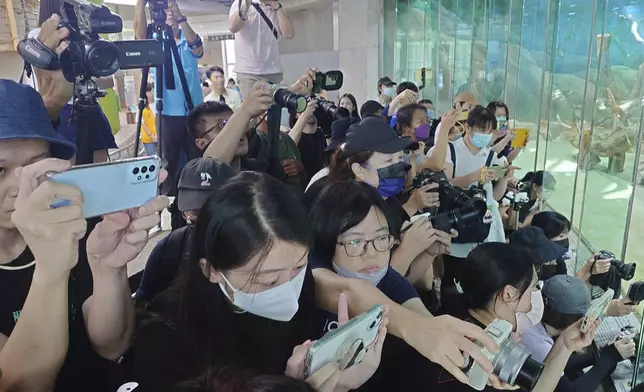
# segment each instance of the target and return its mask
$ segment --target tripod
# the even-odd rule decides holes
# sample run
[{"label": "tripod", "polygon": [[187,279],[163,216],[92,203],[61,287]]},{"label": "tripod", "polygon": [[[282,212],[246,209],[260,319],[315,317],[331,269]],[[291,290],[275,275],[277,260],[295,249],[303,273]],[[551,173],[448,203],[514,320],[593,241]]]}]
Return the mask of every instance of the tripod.
[{"label": "tripod", "polygon": [[[151,10],[153,22],[147,25],[147,39],[155,39],[161,43],[165,54],[165,61],[163,65],[156,67],[156,75],[155,79],[156,87],[156,122],[158,154],[162,161],[162,165],[166,166],[167,162],[164,158],[162,145],[163,131],[162,126],[164,78],[168,89],[173,91],[176,87],[173,72],[173,59],[178,72],[181,85],[187,105],[188,111],[190,111],[194,108],[180,56],[178,50],[171,27],[165,23],[166,17],[165,10]],[[137,120],[137,128],[135,144],[135,157],[137,156],[140,148],[140,140],[142,121],[142,115],[146,105],[146,94],[149,72],[149,67],[142,68],[142,77],[139,100]],[[178,173],[172,173],[177,175],[178,178]]]},{"label": "tripod", "polygon": [[76,157],[76,165],[88,164],[93,163],[93,145],[91,138],[102,133],[93,128],[100,122],[90,120],[93,118],[100,118],[102,115],[97,99],[106,95],[105,92],[101,91],[94,80],[90,76],[82,78],[76,83],[74,96],[77,97],[74,103],[73,112],[73,116],[70,121],[77,118],[76,137],[77,152]]}]

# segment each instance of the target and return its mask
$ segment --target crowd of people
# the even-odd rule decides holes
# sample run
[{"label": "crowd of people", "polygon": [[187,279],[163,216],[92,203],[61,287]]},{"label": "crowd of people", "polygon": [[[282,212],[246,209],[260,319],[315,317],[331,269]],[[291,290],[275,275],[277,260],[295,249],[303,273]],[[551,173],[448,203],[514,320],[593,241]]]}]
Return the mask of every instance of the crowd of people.
[{"label": "crowd of people", "polygon": [[[77,146],[60,131],[73,90],[60,71],[35,70],[39,89],[0,79],[0,95],[13,97],[0,103],[0,305],[0,391],[276,391],[472,391],[473,366],[482,368],[487,378],[486,391],[524,388],[539,392],[594,391],[619,362],[635,356],[634,336],[621,336],[594,356],[586,349],[594,339],[599,320],[582,333],[582,320],[591,305],[593,278],[611,273],[611,260],[592,256],[580,271],[569,271],[565,261],[575,256],[570,244],[571,222],[564,216],[544,208],[557,183],[548,171],[529,172],[518,179],[513,163],[523,148],[511,145],[517,134],[508,124],[510,109],[501,101],[482,106],[470,92],[457,95],[451,108],[438,118],[433,102],[422,98],[416,84],[383,77],[377,83],[378,99],[360,103],[348,92],[336,102],[349,115],[331,119],[330,130],[323,130],[314,98],[301,113],[290,112],[290,127],[276,129],[267,114],[275,101],[267,82],[283,81],[276,38],[293,36],[292,23],[278,1],[256,3],[236,0],[231,9],[230,28],[241,39],[237,89],[218,66],[207,71],[212,86],[204,100],[198,76],[187,74],[191,99],[178,90],[164,90],[163,128],[157,131],[150,107],[143,110],[142,138],[146,151],[153,156],[160,138],[168,167],[158,176],[163,193],[140,207],[85,220],[82,195],[77,188],[44,179],[47,173],[67,171],[73,164]],[[361,358],[349,365],[334,360],[310,373],[308,351],[317,342],[379,304],[384,306],[380,327]],[[511,327],[511,337],[535,362],[532,383],[515,385],[483,351],[495,354],[506,345],[483,330],[501,320]],[[168,16],[184,67],[193,68],[204,48],[175,3]],[[173,212],[172,231],[157,243],[148,258],[139,283],[132,289],[126,267],[146,246],[150,229],[159,224],[159,212],[168,208]],[[41,10],[41,28],[33,35],[52,51],[63,51],[68,33],[53,10]],[[318,70],[309,69],[288,88],[292,93],[309,96]],[[636,310],[626,299],[612,299],[605,316],[624,316]],[[134,27],[138,38],[146,37],[145,0],[138,0]],[[180,167],[180,152],[187,153],[188,163]],[[67,205],[52,205],[58,199],[70,200]],[[269,150],[277,142],[277,157]],[[148,88],[149,103],[155,88]]]}]

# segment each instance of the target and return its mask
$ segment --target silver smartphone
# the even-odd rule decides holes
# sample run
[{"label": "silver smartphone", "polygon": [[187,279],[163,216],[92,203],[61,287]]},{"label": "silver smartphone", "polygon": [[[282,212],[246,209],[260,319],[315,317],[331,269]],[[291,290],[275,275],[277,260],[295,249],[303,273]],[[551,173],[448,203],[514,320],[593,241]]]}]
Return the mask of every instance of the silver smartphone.
[{"label": "silver smartphone", "polygon": [[305,365],[305,373],[307,377],[320,369],[329,363],[336,362],[340,369],[345,369],[353,365],[361,362],[364,357],[367,348],[374,343],[377,338],[379,329],[384,316],[384,306],[380,305],[376,305],[366,312],[352,319],[346,324],[326,334],[320,339],[312,345],[308,352]]},{"label": "silver smartphone", "polygon": [[[55,182],[74,186],[80,189],[84,199],[83,206],[83,212],[85,219],[127,209],[139,207],[158,195],[158,175],[160,168],[160,160],[157,156],[136,158],[112,162],[76,166],[64,172],[47,174],[48,179]],[[56,200],[50,205],[54,208],[62,207],[70,204],[68,200]]]}]

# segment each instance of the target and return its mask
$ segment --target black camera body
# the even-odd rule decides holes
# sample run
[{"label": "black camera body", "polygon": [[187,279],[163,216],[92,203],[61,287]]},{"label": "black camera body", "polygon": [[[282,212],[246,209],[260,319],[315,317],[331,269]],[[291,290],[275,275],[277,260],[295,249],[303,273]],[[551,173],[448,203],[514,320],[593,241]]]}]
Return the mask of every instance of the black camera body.
[{"label": "black camera body", "polygon": [[636,282],[631,282],[627,295],[627,297],[630,301],[630,303],[637,304],[644,300],[644,281],[640,281]]},{"label": "black camera body", "polygon": [[154,40],[122,41],[113,42],[102,40],[99,34],[112,34],[121,32],[123,26],[121,17],[112,13],[107,7],[90,3],[84,0],[65,0],[61,6],[61,23],[59,28],[68,28],[70,33],[67,39],[68,49],[58,56],[36,39],[26,39],[21,41],[18,46],[18,52],[26,62],[36,67],[51,70],[61,69],[67,81],[74,82],[79,76],[83,81],[93,77],[103,77],[112,75],[119,69],[130,69],[162,65],[164,58],[163,49],[161,43]]},{"label": "black camera body", "polygon": [[311,93],[307,98],[307,102],[313,100],[317,100],[317,106],[314,112],[315,118],[316,116],[318,126],[324,134],[325,138],[331,138],[331,124],[338,119],[350,117],[350,113],[345,108],[337,107],[334,102],[326,100]]},{"label": "black camera body", "polygon": [[333,71],[321,72],[317,71],[313,83],[312,89],[313,93],[318,94],[323,90],[330,91],[335,91],[340,89],[343,85],[343,73],[338,70],[331,70]]},{"label": "black camera body", "polygon": [[437,183],[440,202],[440,206],[437,212],[430,219],[433,227],[445,232],[450,233],[451,229],[459,231],[465,231],[473,225],[482,221],[487,211],[486,193],[481,189],[474,187],[467,191],[461,189],[452,185],[447,178],[443,171],[439,172],[434,172],[428,169],[425,169],[416,175],[412,182],[413,188],[419,188],[429,183]]},{"label": "black camera body", "polygon": [[627,281],[632,279],[634,277],[636,269],[636,263],[625,263],[616,258],[615,254],[607,250],[602,250],[596,255],[595,260],[601,260],[610,259],[610,263],[615,269],[620,278]]}]

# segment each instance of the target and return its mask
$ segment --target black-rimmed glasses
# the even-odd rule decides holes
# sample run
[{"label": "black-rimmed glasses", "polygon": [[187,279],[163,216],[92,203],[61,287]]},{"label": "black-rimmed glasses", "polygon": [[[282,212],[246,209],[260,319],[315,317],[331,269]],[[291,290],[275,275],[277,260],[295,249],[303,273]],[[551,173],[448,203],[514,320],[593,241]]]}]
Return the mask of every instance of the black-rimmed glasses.
[{"label": "black-rimmed glasses", "polygon": [[379,252],[385,252],[390,250],[394,244],[394,237],[388,234],[387,235],[383,235],[371,240],[356,239],[336,243],[343,246],[347,255],[350,257],[359,257],[366,253],[368,245],[372,244],[375,250]]}]

